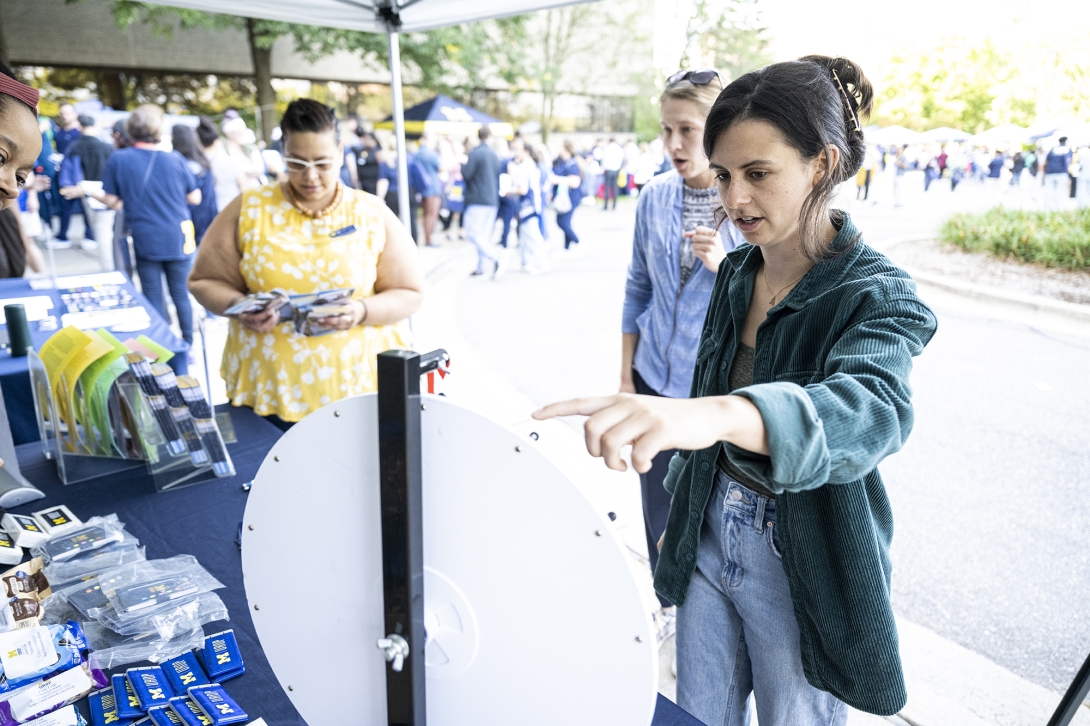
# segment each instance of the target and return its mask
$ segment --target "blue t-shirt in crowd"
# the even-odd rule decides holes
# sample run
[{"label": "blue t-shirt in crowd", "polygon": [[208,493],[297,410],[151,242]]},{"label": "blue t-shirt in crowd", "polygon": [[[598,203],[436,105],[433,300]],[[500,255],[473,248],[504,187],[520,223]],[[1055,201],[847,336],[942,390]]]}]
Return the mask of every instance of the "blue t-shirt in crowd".
[{"label": "blue t-shirt in crowd", "polygon": [[1045,170],[1045,174],[1067,174],[1073,158],[1073,152],[1066,146],[1059,146],[1050,150],[1046,157]]},{"label": "blue t-shirt in crowd", "polygon": [[82,129],[78,127],[71,129],[58,129],[54,135],[54,141],[58,153],[62,154],[66,154],[70,145],[76,141],[82,136]]},{"label": "blue t-shirt in crowd", "polygon": [[442,185],[439,175],[440,160],[436,152],[425,146],[421,146],[414,156],[427,185],[428,189],[418,188],[419,193],[424,197],[437,196],[442,193]]},{"label": "blue t-shirt in crowd", "polygon": [[106,193],[119,196],[124,204],[125,220],[131,231],[137,257],[150,260],[178,260],[187,256],[183,250],[186,239],[186,228],[191,228],[192,220],[186,195],[198,188],[198,182],[184,158],[177,154],[133,147],[119,150],[110,156],[103,177],[103,188]]},{"label": "blue t-shirt in crowd", "polygon": [[202,193],[201,204],[189,206],[191,216],[194,224],[195,240],[199,244],[205,232],[219,211],[215,194],[214,179],[210,169],[204,169],[196,162],[188,160],[178,152],[171,152],[181,157],[197,180],[198,186]]},{"label": "blue t-shirt in crowd", "polygon": [[989,178],[999,178],[1001,175],[1001,171],[1005,162],[1001,157],[993,157],[989,163]]},{"label": "blue t-shirt in crowd", "polygon": [[[553,173],[557,176],[565,177],[574,176],[581,177],[581,173],[579,165],[574,157],[564,161],[558,157],[553,167]],[[569,188],[569,195],[573,209],[579,206],[583,198],[582,183],[579,187]],[[559,183],[567,184],[567,179]]]},{"label": "blue t-shirt in crowd", "polygon": [[[429,196],[423,192],[428,188],[428,183],[416,160],[414,155],[410,153],[407,157],[407,174],[410,187],[410,195],[417,193]],[[389,185],[387,194],[399,192],[399,186],[397,170],[396,166],[384,162],[379,164],[379,178],[388,180]],[[409,203],[416,203],[411,198]]]}]

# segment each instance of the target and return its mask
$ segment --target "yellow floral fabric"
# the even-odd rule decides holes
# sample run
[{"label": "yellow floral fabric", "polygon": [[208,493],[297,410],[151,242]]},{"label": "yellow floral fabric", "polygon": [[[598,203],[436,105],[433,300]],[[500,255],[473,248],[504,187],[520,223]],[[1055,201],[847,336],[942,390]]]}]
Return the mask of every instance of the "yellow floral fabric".
[{"label": "yellow floral fabric", "polygon": [[[386,242],[382,201],[365,192],[344,188],[341,203],[325,217],[311,218],[301,213],[285,198],[278,182],[243,193],[239,225],[240,271],[251,294],[281,288],[294,295],[347,287],[355,288],[354,298],[373,296],[379,258]],[[292,423],[330,402],[376,389],[376,354],[387,350],[411,348],[407,321],[385,326],[361,326],[320,336],[297,335],[290,322],[282,323],[269,333],[259,334],[231,319],[221,369],[232,405],[252,407],[260,416],[273,414]],[[330,234],[354,225],[356,232],[332,238]]]}]

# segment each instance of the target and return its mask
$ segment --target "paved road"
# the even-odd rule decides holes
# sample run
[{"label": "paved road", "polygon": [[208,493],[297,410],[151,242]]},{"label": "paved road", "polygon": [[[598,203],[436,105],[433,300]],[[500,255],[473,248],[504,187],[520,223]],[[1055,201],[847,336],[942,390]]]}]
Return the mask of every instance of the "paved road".
[{"label": "paved road", "polygon": [[[901,614],[1045,687],[1062,692],[1090,649],[1090,385],[1090,339],[1044,332],[1006,321],[1003,313],[938,297],[932,299],[940,320],[940,331],[918,363],[914,377],[917,424],[907,447],[882,466],[898,521],[894,547],[894,606]],[[456,318],[463,335],[500,373],[537,403],[615,390],[620,348],[619,321],[635,204],[625,200],[615,213],[581,207],[574,220],[588,250],[574,260],[555,250],[556,271],[536,278],[513,271],[498,282],[470,279],[458,290]],[[988,201],[979,187],[911,196],[904,208],[894,209],[886,203],[859,206],[854,214],[870,240],[931,232],[945,214],[961,205],[978,209]]]}]

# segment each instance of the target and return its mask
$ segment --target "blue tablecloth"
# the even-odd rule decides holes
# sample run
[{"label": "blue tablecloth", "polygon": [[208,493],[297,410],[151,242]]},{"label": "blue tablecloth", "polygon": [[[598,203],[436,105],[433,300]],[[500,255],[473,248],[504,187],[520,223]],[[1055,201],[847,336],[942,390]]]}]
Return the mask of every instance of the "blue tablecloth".
[{"label": "blue tablecloth", "polygon": [[[226,588],[217,591],[231,613],[231,622],[205,625],[206,634],[233,627],[248,671],[242,676],[227,682],[225,687],[252,719],[263,717],[269,726],[306,726],[277,681],[263,653],[250,617],[243,584],[240,551],[235,540],[247,499],[241,484],[252,480],[269,449],[281,435],[281,431],[253,413],[251,409],[222,406],[217,410],[230,410],[239,442],[228,446],[238,474],[234,478],[216,480],[158,494],[144,470],[135,470],[101,480],[65,487],[57,478],[54,463],[45,459],[38,443],[17,446],[17,455],[23,475],[47,494],[46,498],[11,510],[22,513],[37,511],[56,504],[65,504],[80,518],[116,513],[128,530],[146,545],[148,559],[164,558],[180,554],[193,554]],[[700,722],[660,695],[653,726],[701,726]],[[85,699],[80,706],[88,717]]]},{"label": "blue tablecloth", "polygon": [[[26,357],[12,357],[9,350],[0,350],[0,384],[3,388],[4,399],[15,445],[39,440],[35,415]],[[188,345],[171,331],[168,323],[135,288],[129,280],[124,284],[146,310],[152,322],[147,329],[133,333],[118,334],[123,340],[131,336],[146,335],[176,354],[169,363],[178,375],[188,373]],[[48,296],[52,298],[54,307],[51,313],[57,317],[59,326],[61,316],[65,311],[61,298],[61,291],[51,289],[33,290],[26,278],[0,279],[0,308],[7,299],[37,296]],[[38,332],[36,321],[29,324],[34,349],[39,350],[53,332]],[[7,325],[0,325],[5,331]]]}]

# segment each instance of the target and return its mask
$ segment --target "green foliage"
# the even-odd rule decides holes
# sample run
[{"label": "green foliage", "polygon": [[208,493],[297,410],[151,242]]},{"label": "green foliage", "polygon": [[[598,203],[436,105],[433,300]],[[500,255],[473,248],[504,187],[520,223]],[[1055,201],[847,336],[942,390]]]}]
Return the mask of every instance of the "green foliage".
[{"label": "green foliage", "polygon": [[990,41],[975,45],[962,39],[947,39],[933,49],[923,52],[897,54],[879,88],[873,120],[882,125],[897,124],[918,130],[949,126],[974,134],[1005,122],[1027,125],[1037,117],[1036,98],[1032,95],[1019,95],[1015,91],[1020,71],[1008,54],[997,49]]},{"label": "green foliage", "polygon": [[687,28],[687,45],[682,67],[711,67],[718,70],[726,84],[749,71],[758,69],[770,63],[772,59],[759,10],[758,0],[696,0],[694,13]]},{"label": "green foliage", "polygon": [[[459,89],[471,89],[483,86],[488,78],[499,77],[512,84],[523,72],[521,44],[525,37],[525,17],[518,16],[494,21],[439,28],[425,33],[403,34],[399,36],[400,52],[405,82],[425,87],[433,91],[453,95]],[[377,66],[388,66],[388,44],[386,35],[300,25],[290,27],[297,51],[311,61],[338,51],[350,51]]]},{"label": "green foliage", "polygon": [[1075,270],[1090,270],[1090,209],[1058,212],[1040,212],[1008,209],[997,207],[980,214],[957,214],[945,222],[940,233],[943,240],[969,251],[990,253],[1001,258],[1011,258],[1019,261]]}]

